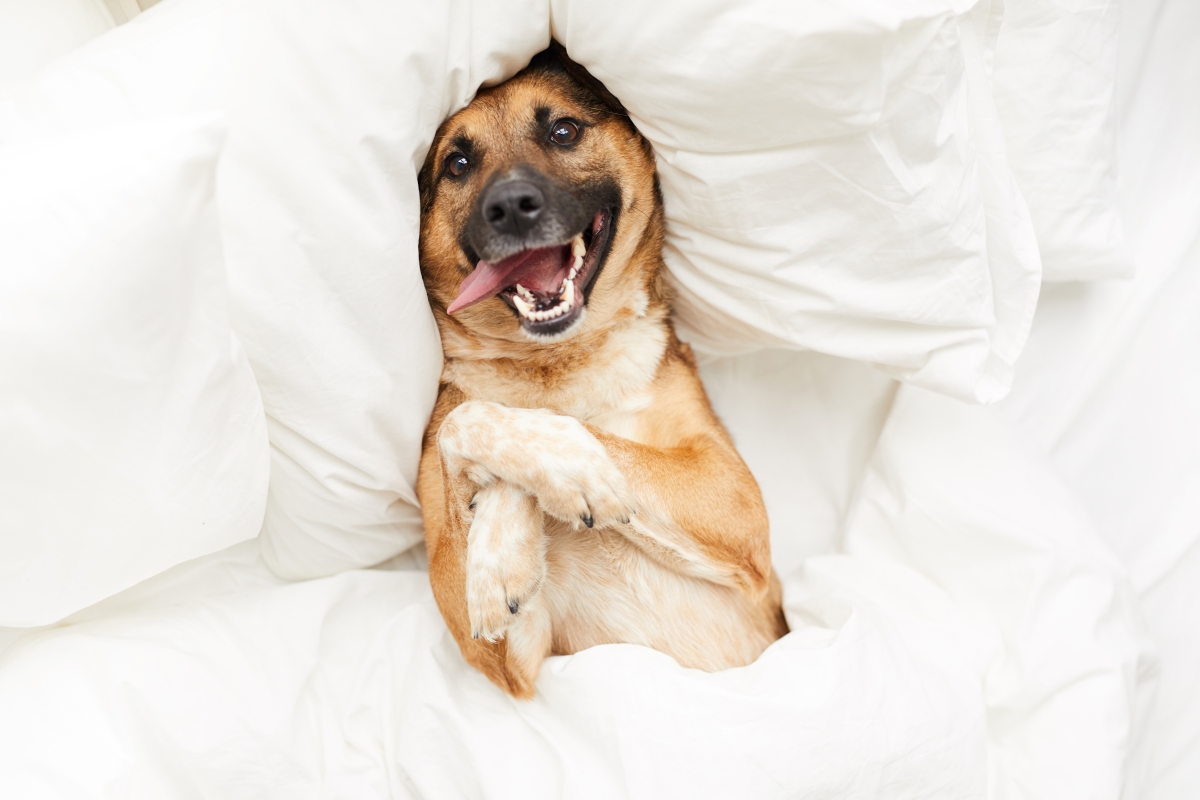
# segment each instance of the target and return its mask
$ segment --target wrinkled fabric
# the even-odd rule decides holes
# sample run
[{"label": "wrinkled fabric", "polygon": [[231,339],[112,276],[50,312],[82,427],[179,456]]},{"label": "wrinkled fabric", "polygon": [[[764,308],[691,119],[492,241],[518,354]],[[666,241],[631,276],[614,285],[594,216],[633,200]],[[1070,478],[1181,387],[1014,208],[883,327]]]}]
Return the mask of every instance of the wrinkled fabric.
[{"label": "wrinkled fabric", "polygon": [[[224,582],[209,576],[204,595],[154,608],[144,602],[128,612],[29,637],[9,650],[0,667],[0,774],[7,793],[25,798],[122,796],[127,798],[206,797],[504,798],[509,797],[682,798],[748,796],[767,798],[985,797],[986,736],[978,673],[989,643],[972,641],[968,624],[940,592],[911,570],[828,557],[814,559],[786,581],[787,612],[795,631],[748,667],[714,674],[682,669],[664,654],[632,645],[610,645],[546,661],[533,702],[514,701],[463,662],[432,601],[426,576],[419,572],[360,572],[294,585],[213,589]],[[219,574],[254,571],[232,555],[209,566]]]},{"label": "wrinkled fabric", "polygon": [[1127,799],[1188,800],[1200,785],[1200,695],[1195,690],[1200,658],[1196,633],[1200,628],[1200,336],[1200,124],[1200,104],[1193,100],[1200,81],[1200,6],[1185,0],[1124,4],[1120,72],[1122,209],[1137,276],[1131,281],[1049,286],[1011,397],[1000,407],[1031,446],[1045,453],[1077,496],[1091,509],[1101,535],[1127,567],[1158,657],[1157,684],[1134,728]]},{"label": "wrinkled fabric", "polygon": [[676,312],[684,337],[708,354],[730,354],[768,347],[812,350],[875,364],[898,378],[972,401],[992,402],[1005,394],[1036,303],[1041,267],[1032,224],[1011,174],[985,68],[986,43],[974,28],[986,25],[970,2],[816,3],[757,2],[731,5],[715,0],[678,6],[632,2],[602,4],[552,2],[552,33],[620,99],[656,151],[668,218],[666,261],[678,293]]},{"label": "wrinkled fabric", "polygon": [[1122,4],[1116,0],[1065,2],[1058,0],[995,0],[988,4],[988,35],[993,93],[1005,136],[1012,171],[1029,206],[1047,281],[1079,281],[1131,277],[1134,264],[1126,247],[1118,190],[1116,145],[1119,113],[1115,99]]}]

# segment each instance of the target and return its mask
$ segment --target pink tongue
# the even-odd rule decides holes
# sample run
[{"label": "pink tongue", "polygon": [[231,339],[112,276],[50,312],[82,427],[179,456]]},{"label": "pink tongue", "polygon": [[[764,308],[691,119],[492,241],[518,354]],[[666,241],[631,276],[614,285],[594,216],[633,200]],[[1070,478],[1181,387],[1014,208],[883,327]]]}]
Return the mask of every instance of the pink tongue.
[{"label": "pink tongue", "polygon": [[547,294],[556,293],[561,286],[561,279],[558,275],[563,269],[566,246],[554,246],[523,251],[498,262],[479,261],[473,272],[464,279],[460,286],[458,295],[446,310],[451,314],[494,296],[504,289],[518,283],[532,290]]}]

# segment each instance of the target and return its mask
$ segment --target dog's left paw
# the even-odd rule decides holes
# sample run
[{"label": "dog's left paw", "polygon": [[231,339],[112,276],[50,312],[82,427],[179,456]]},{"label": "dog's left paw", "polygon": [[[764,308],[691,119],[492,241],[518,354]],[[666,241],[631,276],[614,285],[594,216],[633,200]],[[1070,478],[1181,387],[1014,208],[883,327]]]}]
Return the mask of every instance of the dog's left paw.
[{"label": "dog's left paw", "polygon": [[624,476],[611,460],[601,444],[578,421],[568,417],[558,417],[568,422],[562,436],[562,451],[547,446],[539,456],[536,470],[531,470],[530,482],[535,485],[539,505],[547,514],[577,526],[602,528],[620,524],[628,524],[636,508]]},{"label": "dog's left paw", "polygon": [[495,641],[504,636],[517,615],[532,611],[546,574],[543,518],[534,499],[510,483],[497,482],[479,489],[473,500],[474,515],[468,535],[466,588],[468,612],[472,637]]}]

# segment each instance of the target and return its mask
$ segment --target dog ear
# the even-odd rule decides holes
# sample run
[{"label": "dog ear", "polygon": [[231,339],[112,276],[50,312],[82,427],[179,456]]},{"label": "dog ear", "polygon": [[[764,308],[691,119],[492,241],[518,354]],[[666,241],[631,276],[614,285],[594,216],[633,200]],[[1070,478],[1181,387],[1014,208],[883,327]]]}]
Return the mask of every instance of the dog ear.
[{"label": "dog ear", "polygon": [[605,87],[603,83],[590,74],[587,69],[570,58],[564,46],[555,40],[551,40],[550,46],[546,53],[557,59],[563,70],[574,79],[598,97],[610,110],[619,115],[628,117],[628,112],[620,101]]}]

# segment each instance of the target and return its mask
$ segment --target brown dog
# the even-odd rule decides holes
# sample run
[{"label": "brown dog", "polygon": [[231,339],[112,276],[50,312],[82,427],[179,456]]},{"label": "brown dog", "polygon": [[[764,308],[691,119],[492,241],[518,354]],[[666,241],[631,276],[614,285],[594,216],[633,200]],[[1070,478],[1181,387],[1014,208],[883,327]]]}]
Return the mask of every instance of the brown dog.
[{"label": "brown dog", "polygon": [[421,268],[441,334],[446,359],[438,400],[426,433],[418,481],[434,595],[465,659],[516,698],[531,698],[541,662],[549,654],[569,654],[600,643],[635,642],[666,652],[684,666],[710,670],[746,665],[785,632],[779,584],[771,568],[767,520],[758,486],[710,407],[689,349],[674,337],[662,259],[664,217],[652,152],[613,97],[554,45],[509,82],[484,91],[441,126],[421,172]]}]

